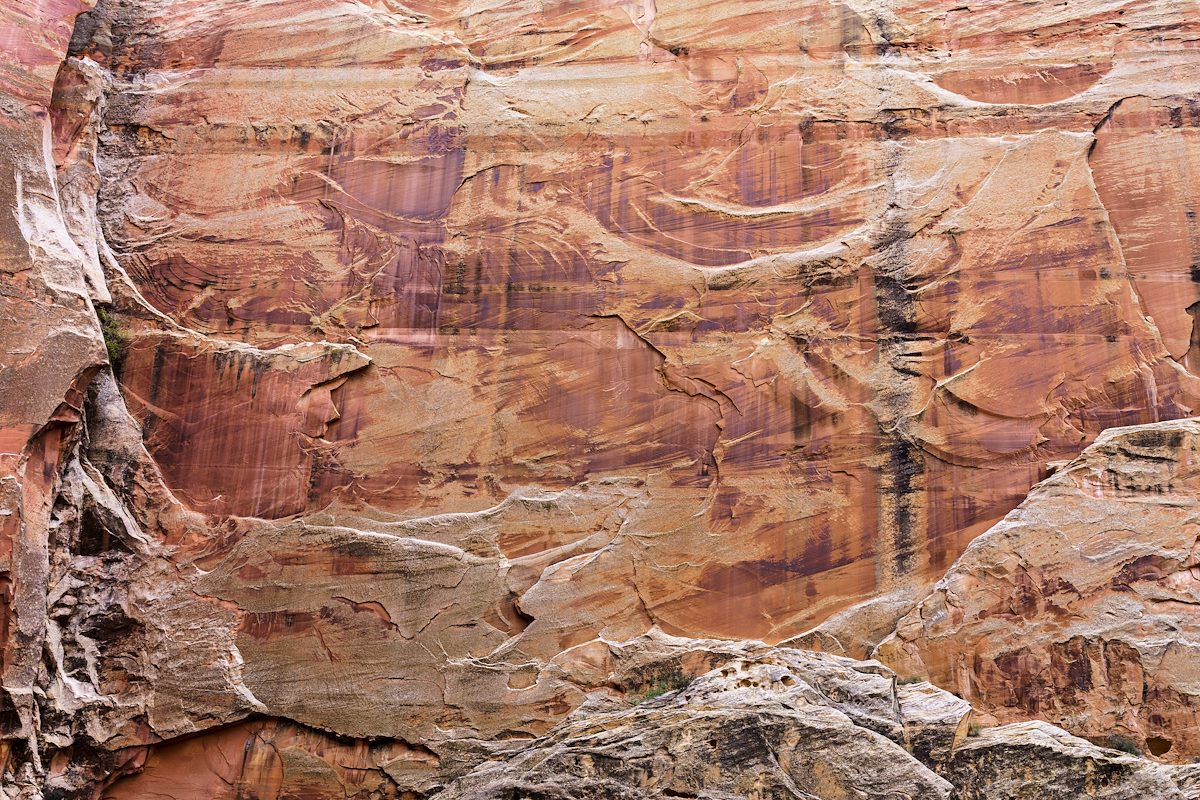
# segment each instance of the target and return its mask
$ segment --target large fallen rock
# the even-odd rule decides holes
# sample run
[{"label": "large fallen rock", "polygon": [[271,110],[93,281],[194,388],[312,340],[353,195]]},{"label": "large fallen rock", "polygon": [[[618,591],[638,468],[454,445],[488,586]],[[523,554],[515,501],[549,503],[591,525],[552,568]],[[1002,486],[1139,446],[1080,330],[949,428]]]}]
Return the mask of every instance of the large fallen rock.
[{"label": "large fallen rock", "polygon": [[1183,772],[1117,750],[1101,748],[1044,722],[1033,721],[984,730],[958,747],[941,773],[959,788],[958,800],[1076,800],[1083,797],[1104,800],[1184,800],[1188,797],[1179,786],[1187,778]]},{"label": "large fallen rock", "polygon": [[705,798],[774,797],[834,798],[869,797],[884,800],[948,800],[953,788],[902,747],[906,718],[942,728],[947,741],[957,733],[964,735],[969,706],[959,700],[957,720],[941,714],[923,718],[921,703],[900,704],[893,675],[879,665],[779,648],[732,661],[694,680],[685,687],[659,697],[633,696],[634,707],[583,708],[544,738],[520,748],[505,759],[485,763],[435,796],[444,800],[499,798],[591,798],[700,797]]}]

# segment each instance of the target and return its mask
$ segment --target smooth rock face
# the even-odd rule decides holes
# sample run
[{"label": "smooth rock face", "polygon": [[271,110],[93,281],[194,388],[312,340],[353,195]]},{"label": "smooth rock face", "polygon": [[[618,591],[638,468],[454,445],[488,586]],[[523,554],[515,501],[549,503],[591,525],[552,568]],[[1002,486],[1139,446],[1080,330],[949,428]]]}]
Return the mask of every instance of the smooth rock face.
[{"label": "smooth rock face", "polygon": [[[1194,14],[1190,3],[1077,3],[1051,14],[1014,2],[969,13],[931,3],[692,3],[426,4],[200,1],[112,0],[82,22],[71,52],[112,72],[99,143],[101,225],[125,275],[121,305],[133,341],[121,372],[125,396],[172,491],[194,511],[278,519],[341,504],[404,517],[483,511],[528,486],[560,492],[602,476],[643,479],[644,492],[606,555],[572,573],[573,605],[616,582],[636,586],[613,611],[678,634],[785,640],[857,602],[890,592],[908,600],[942,574],[970,540],[1014,507],[1050,461],[1069,458],[1107,426],[1187,416],[1196,406],[1197,380],[1180,365],[1189,352],[1194,244],[1184,234],[1193,183],[1161,159],[1159,131],[1184,155],[1192,132]],[[353,345],[371,364],[295,363],[281,352],[228,368],[211,341],[264,347],[327,341]],[[861,655],[873,642],[842,642]]]},{"label": "smooth rock face", "polygon": [[[1099,741],[1119,731],[1165,760],[1197,756],[1191,451],[1200,401],[1200,244],[1194,218],[1198,15],[1192,0],[965,5],[914,0],[527,3],[246,0],[0,0],[0,797],[11,798],[284,798],[475,797],[512,789],[517,769],[550,797],[686,791],[701,796],[1001,796],[1044,756],[1061,792],[1117,798],[1067,778],[1084,761],[1130,791],[1154,792],[1167,771],[1034,729],[1001,727],[968,742],[969,704],[927,683],[898,683],[883,665],[767,647],[766,641],[882,658],[900,672],[958,690],[992,722],[1044,717]],[[708,674],[671,699],[612,708],[659,685]],[[1100,442],[1005,520],[1035,482],[1100,436]],[[627,767],[589,758],[591,742],[624,752],[638,738]],[[1140,445],[1102,431],[1145,422]],[[1176,769],[1169,778],[1187,792],[1196,775]]]},{"label": "smooth rock face", "polygon": [[1185,758],[1200,749],[1200,616],[1195,609],[1200,600],[1200,422],[1186,420],[1107,431],[1075,461],[1035,488],[1024,503],[997,526],[975,540],[929,596],[899,622],[894,634],[879,645],[876,655],[904,674],[923,675],[1003,722],[1037,716],[1099,741],[1115,734],[1129,737],[1144,751],[1169,758]]}]

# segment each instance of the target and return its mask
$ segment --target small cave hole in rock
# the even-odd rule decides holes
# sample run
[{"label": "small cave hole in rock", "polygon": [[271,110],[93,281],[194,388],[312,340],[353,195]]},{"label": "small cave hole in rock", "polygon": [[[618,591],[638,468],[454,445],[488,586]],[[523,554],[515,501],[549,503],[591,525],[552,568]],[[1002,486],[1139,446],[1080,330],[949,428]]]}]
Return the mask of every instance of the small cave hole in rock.
[{"label": "small cave hole in rock", "polygon": [[1162,756],[1171,750],[1173,743],[1171,740],[1162,737],[1154,736],[1146,738],[1146,746],[1149,752],[1154,756]]}]

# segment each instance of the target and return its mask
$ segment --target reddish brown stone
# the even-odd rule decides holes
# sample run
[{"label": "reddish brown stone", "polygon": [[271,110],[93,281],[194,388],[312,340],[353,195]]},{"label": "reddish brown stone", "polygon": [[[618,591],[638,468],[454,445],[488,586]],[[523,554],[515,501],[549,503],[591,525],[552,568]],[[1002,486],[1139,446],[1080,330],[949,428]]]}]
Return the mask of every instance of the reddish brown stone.
[{"label": "reddish brown stone", "polygon": [[[1041,4],[804,0],[491,3],[107,0],[87,14],[79,3],[8,4],[0,23],[0,278],[0,647],[0,766],[9,785],[93,796],[112,780],[112,797],[236,786],[274,798],[424,791],[473,764],[462,743],[540,737],[593,692],[619,692],[620,661],[655,636],[787,640],[858,656],[869,654],[979,535],[1004,519],[1055,462],[1072,458],[1109,427],[1187,418],[1200,400],[1194,185],[1198,24],[1191,0]],[[1189,756],[1190,695],[1166,684],[1136,699],[1142,640],[1080,637],[1008,637],[978,669],[986,709],[1097,709],[1099,685],[1154,715],[1129,728]],[[1064,626],[1070,578],[1026,567],[985,620]],[[1181,557],[1147,553],[1112,570],[1103,596],[1180,581]],[[107,315],[117,392],[94,307],[116,301]],[[904,652],[945,681],[952,676],[933,654]]]}]

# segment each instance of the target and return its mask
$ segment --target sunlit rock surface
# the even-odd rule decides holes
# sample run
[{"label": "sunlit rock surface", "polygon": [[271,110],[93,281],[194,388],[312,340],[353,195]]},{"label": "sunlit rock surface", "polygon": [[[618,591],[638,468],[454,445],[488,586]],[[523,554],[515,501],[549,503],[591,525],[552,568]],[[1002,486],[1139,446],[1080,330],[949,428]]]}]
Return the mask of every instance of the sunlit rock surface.
[{"label": "sunlit rock surface", "polygon": [[[0,772],[5,797],[412,797],[489,790],[465,777],[569,740],[577,722],[606,702],[625,702],[662,670],[692,678],[736,659],[757,658],[768,642],[865,655],[959,692],[989,724],[1043,717],[1096,741],[1120,731],[1158,758],[1184,761],[1200,752],[1184,650],[1193,623],[1184,576],[1194,560],[1179,516],[1194,502],[1185,444],[1166,446],[1147,469],[1174,471],[1171,481],[1062,492],[1081,508],[1075,535],[1114,541],[1099,562],[1054,549],[1030,548],[1031,567],[1109,583],[1078,599],[1088,634],[1055,657],[1058,599],[1020,609],[998,632],[971,614],[948,629],[924,614],[972,559],[1012,528],[1005,516],[1051,471],[1115,425],[1151,425],[1190,441],[1200,411],[1200,244],[1194,218],[1199,71],[1195,2],[1082,0],[1058,6],[1005,2],[340,2],[339,0],[0,0]],[[891,686],[888,703],[921,702],[883,736],[897,765],[895,791],[985,793],[1030,743],[959,753],[964,704],[928,684]],[[1082,465],[1110,475],[1131,468],[1109,439],[1042,487],[1016,515],[1041,507]],[[1113,697],[1103,658],[1163,682],[1164,690]],[[872,760],[849,744],[822,767],[843,776],[810,792],[859,788],[849,765]],[[737,794],[763,752],[733,763],[711,791]],[[1096,531],[1118,503],[1148,526]],[[765,718],[726,697],[712,702],[753,729]],[[986,656],[951,668],[953,649],[974,641]],[[655,706],[619,712],[616,724],[642,724]],[[690,733],[688,720],[661,732],[662,746]],[[796,732],[770,725],[810,759]],[[837,730],[866,742],[858,718]],[[853,670],[859,694],[879,682]]]}]

